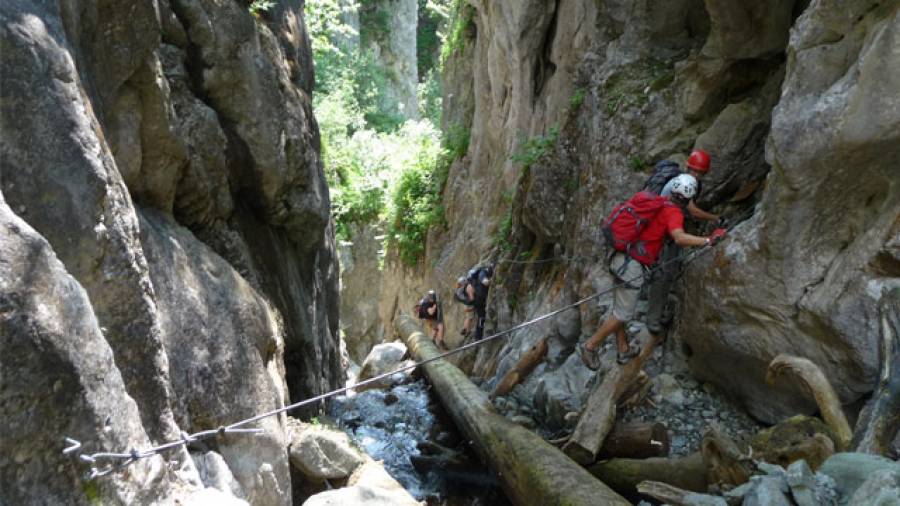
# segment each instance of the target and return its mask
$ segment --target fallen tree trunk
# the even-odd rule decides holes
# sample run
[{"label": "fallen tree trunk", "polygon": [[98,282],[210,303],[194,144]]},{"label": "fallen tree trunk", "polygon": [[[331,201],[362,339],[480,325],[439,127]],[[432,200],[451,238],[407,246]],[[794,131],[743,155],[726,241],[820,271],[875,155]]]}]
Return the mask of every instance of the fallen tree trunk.
[{"label": "fallen tree trunk", "polygon": [[[717,500],[714,497],[678,488],[662,482],[646,481],[638,484],[637,489],[639,493],[654,498],[664,504],[675,506],[695,506],[699,504],[713,504],[711,501]],[[717,499],[721,500],[721,496]]]},{"label": "fallen tree trunk", "polygon": [[639,374],[645,362],[649,359],[657,343],[649,333],[643,332],[639,338],[641,353],[623,365],[616,364],[613,353],[604,357],[604,362],[609,365],[600,383],[591,393],[572,436],[564,446],[563,451],[578,463],[585,465],[595,461],[602,445],[613,426],[616,415],[616,407],[619,400]]},{"label": "fallen tree trunk", "polygon": [[845,451],[849,448],[852,437],[852,433],[838,397],[829,381],[819,367],[809,359],[782,354],[774,358],[769,366],[766,379],[769,384],[774,384],[777,377],[789,371],[798,378],[806,389],[813,397],[822,415],[823,419],[836,436],[835,444],[838,451]]},{"label": "fallen tree trunk", "polygon": [[[498,476],[509,498],[518,505],[543,504],[591,505],[596,504],[630,504],[626,500],[534,433],[496,414],[486,394],[477,387],[457,368],[444,360],[438,360],[423,366],[426,374],[445,407],[458,426],[473,442],[476,450]],[[436,357],[438,349],[410,317],[403,315],[395,320],[395,327],[406,343],[413,357],[418,361]]]},{"label": "fallen tree trunk", "polygon": [[549,335],[536,343],[526,352],[521,356],[513,368],[503,376],[491,394],[491,398],[508,394],[515,386],[527,377],[536,366],[542,361],[548,350],[548,345]]},{"label": "fallen tree trunk", "polygon": [[644,481],[655,481],[664,482],[683,489],[699,492],[707,492],[707,468],[700,451],[686,457],[678,458],[661,458],[633,459],[617,458],[596,462],[587,468],[589,472],[618,492],[624,494],[632,494],[636,492],[638,484]]},{"label": "fallen tree trunk", "polygon": [[884,294],[880,305],[881,321],[882,363],[879,381],[872,399],[858,421],[854,437],[853,447],[858,452],[888,456],[892,442],[900,429],[900,289],[894,289]]},{"label": "fallen tree trunk", "polygon": [[601,458],[624,457],[640,459],[654,457],[663,457],[668,455],[670,446],[668,432],[664,424],[656,422],[635,422],[626,424],[617,424],[606,439],[599,454]]}]

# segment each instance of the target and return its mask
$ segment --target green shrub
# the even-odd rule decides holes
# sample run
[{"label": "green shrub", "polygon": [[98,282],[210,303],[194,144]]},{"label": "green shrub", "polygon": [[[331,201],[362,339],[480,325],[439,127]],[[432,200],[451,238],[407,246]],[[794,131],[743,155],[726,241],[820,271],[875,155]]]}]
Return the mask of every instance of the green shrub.
[{"label": "green shrub", "polygon": [[576,111],[580,108],[583,103],[586,93],[586,89],[578,87],[574,90],[573,94],[570,98],[569,105],[570,103],[570,111]]},{"label": "green shrub", "polygon": [[262,12],[265,12],[275,5],[275,0],[253,0],[248,6],[248,10],[253,16],[258,18]]},{"label": "green shrub", "polygon": [[547,135],[533,137],[525,141],[514,154],[509,157],[513,161],[522,164],[524,170],[528,169],[532,164],[546,154],[556,144],[559,134],[559,128],[553,125],[550,129]]},{"label": "green shrub", "polygon": [[421,131],[417,134],[407,131],[405,136],[417,144],[412,163],[406,164],[398,179],[393,195],[389,212],[387,240],[389,245],[397,248],[399,258],[407,265],[414,266],[425,252],[427,233],[432,226],[445,225],[444,211],[441,201],[441,193],[446,180],[449,165],[446,161],[447,153],[440,143],[440,137],[430,124],[426,122],[415,123],[409,122],[404,127],[404,131],[415,126]]},{"label": "green shrub", "polygon": [[440,64],[442,68],[446,63],[450,56],[461,50],[465,42],[466,33],[474,24],[474,9],[462,0],[454,0],[450,27],[441,47],[440,60]]}]

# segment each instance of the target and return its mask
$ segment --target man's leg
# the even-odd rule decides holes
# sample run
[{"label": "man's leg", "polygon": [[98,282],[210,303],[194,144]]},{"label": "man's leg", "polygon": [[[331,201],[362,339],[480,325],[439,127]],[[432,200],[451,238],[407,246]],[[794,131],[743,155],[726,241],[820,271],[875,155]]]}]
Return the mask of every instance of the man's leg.
[{"label": "man's leg", "polygon": [[648,306],[645,318],[648,331],[658,337],[663,331],[663,325],[662,318],[671,288],[680,266],[678,259],[682,249],[672,242],[667,242],[662,252],[656,269],[650,279],[650,285],[647,292]]},{"label": "man's leg", "polygon": [[481,340],[483,336],[486,314],[486,308],[476,307],[476,316],[477,320],[476,323],[475,336],[475,340]]},{"label": "man's leg", "polygon": [[605,339],[608,336],[614,332],[618,332],[619,329],[624,329],[624,322],[620,321],[613,315],[605,321],[585,344],[584,346],[590,351],[596,350]]}]

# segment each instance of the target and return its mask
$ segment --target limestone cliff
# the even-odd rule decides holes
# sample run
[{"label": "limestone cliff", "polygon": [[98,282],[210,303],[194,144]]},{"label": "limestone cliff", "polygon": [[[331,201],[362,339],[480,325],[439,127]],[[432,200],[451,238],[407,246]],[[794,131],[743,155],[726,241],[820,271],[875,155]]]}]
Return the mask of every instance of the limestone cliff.
[{"label": "limestone cliff", "polygon": [[[675,338],[698,377],[716,384],[742,402],[756,416],[769,422],[811,407],[790,387],[774,391],[764,383],[765,363],[783,351],[808,357],[825,369],[845,403],[854,403],[871,391],[876,370],[876,309],[883,287],[900,285],[900,179],[896,168],[900,115],[900,10],[895,2],[765,1],[746,8],[718,0],[639,2],[574,0],[505,2],[463,1],[464,39],[444,68],[444,123],[465,125],[472,132],[468,153],[453,165],[443,196],[449,228],[430,231],[423,267],[411,273],[388,256],[380,317],[388,323],[428,288],[437,287],[448,300],[454,278],[479,261],[496,261],[499,274],[489,302],[489,328],[503,329],[611,286],[603,261],[599,225],[613,205],[640,188],[655,160],[682,159],[695,146],[711,151],[714,161],[699,204],[739,223],[725,242],[687,267],[681,286]],[[550,355],[524,386],[538,397],[541,421],[553,425],[578,406],[589,376],[572,349],[595,330],[611,301],[609,296],[481,349],[461,362],[477,376],[496,378],[538,339],[550,335]],[[457,340],[462,317],[457,305],[447,305],[448,335]]]},{"label": "limestone cliff", "polygon": [[[129,471],[86,483],[78,460],[61,454],[63,435],[84,441],[86,452],[127,450],[179,437],[179,433],[213,428],[334,387],[339,381],[337,271],[326,186],[319,157],[318,132],[311,108],[312,65],[300,0],[284,1],[254,17],[243,2],[203,0],[143,0],[134,2],[47,0],[38,2],[13,0],[0,6],[0,129],[0,189],[3,195],[0,267],[0,400],[3,437],[0,450],[0,503],[112,503],[189,501],[203,493],[210,459],[177,452],[166,456],[179,462],[177,469],[158,457],[135,464]],[[213,441],[206,449],[221,454],[237,484],[229,492],[253,504],[290,504],[291,492],[283,417],[260,421],[264,436],[231,436]]]}]

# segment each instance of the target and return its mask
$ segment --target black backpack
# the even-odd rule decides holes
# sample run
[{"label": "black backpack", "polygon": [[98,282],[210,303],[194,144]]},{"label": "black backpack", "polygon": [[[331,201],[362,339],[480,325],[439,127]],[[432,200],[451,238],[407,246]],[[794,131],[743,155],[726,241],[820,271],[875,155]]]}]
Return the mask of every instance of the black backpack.
[{"label": "black backpack", "polygon": [[684,173],[678,164],[669,160],[662,160],[655,165],[653,174],[648,179],[643,187],[643,191],[648,191],[657,195],[661,194],[664,187],[670,180]]}]

